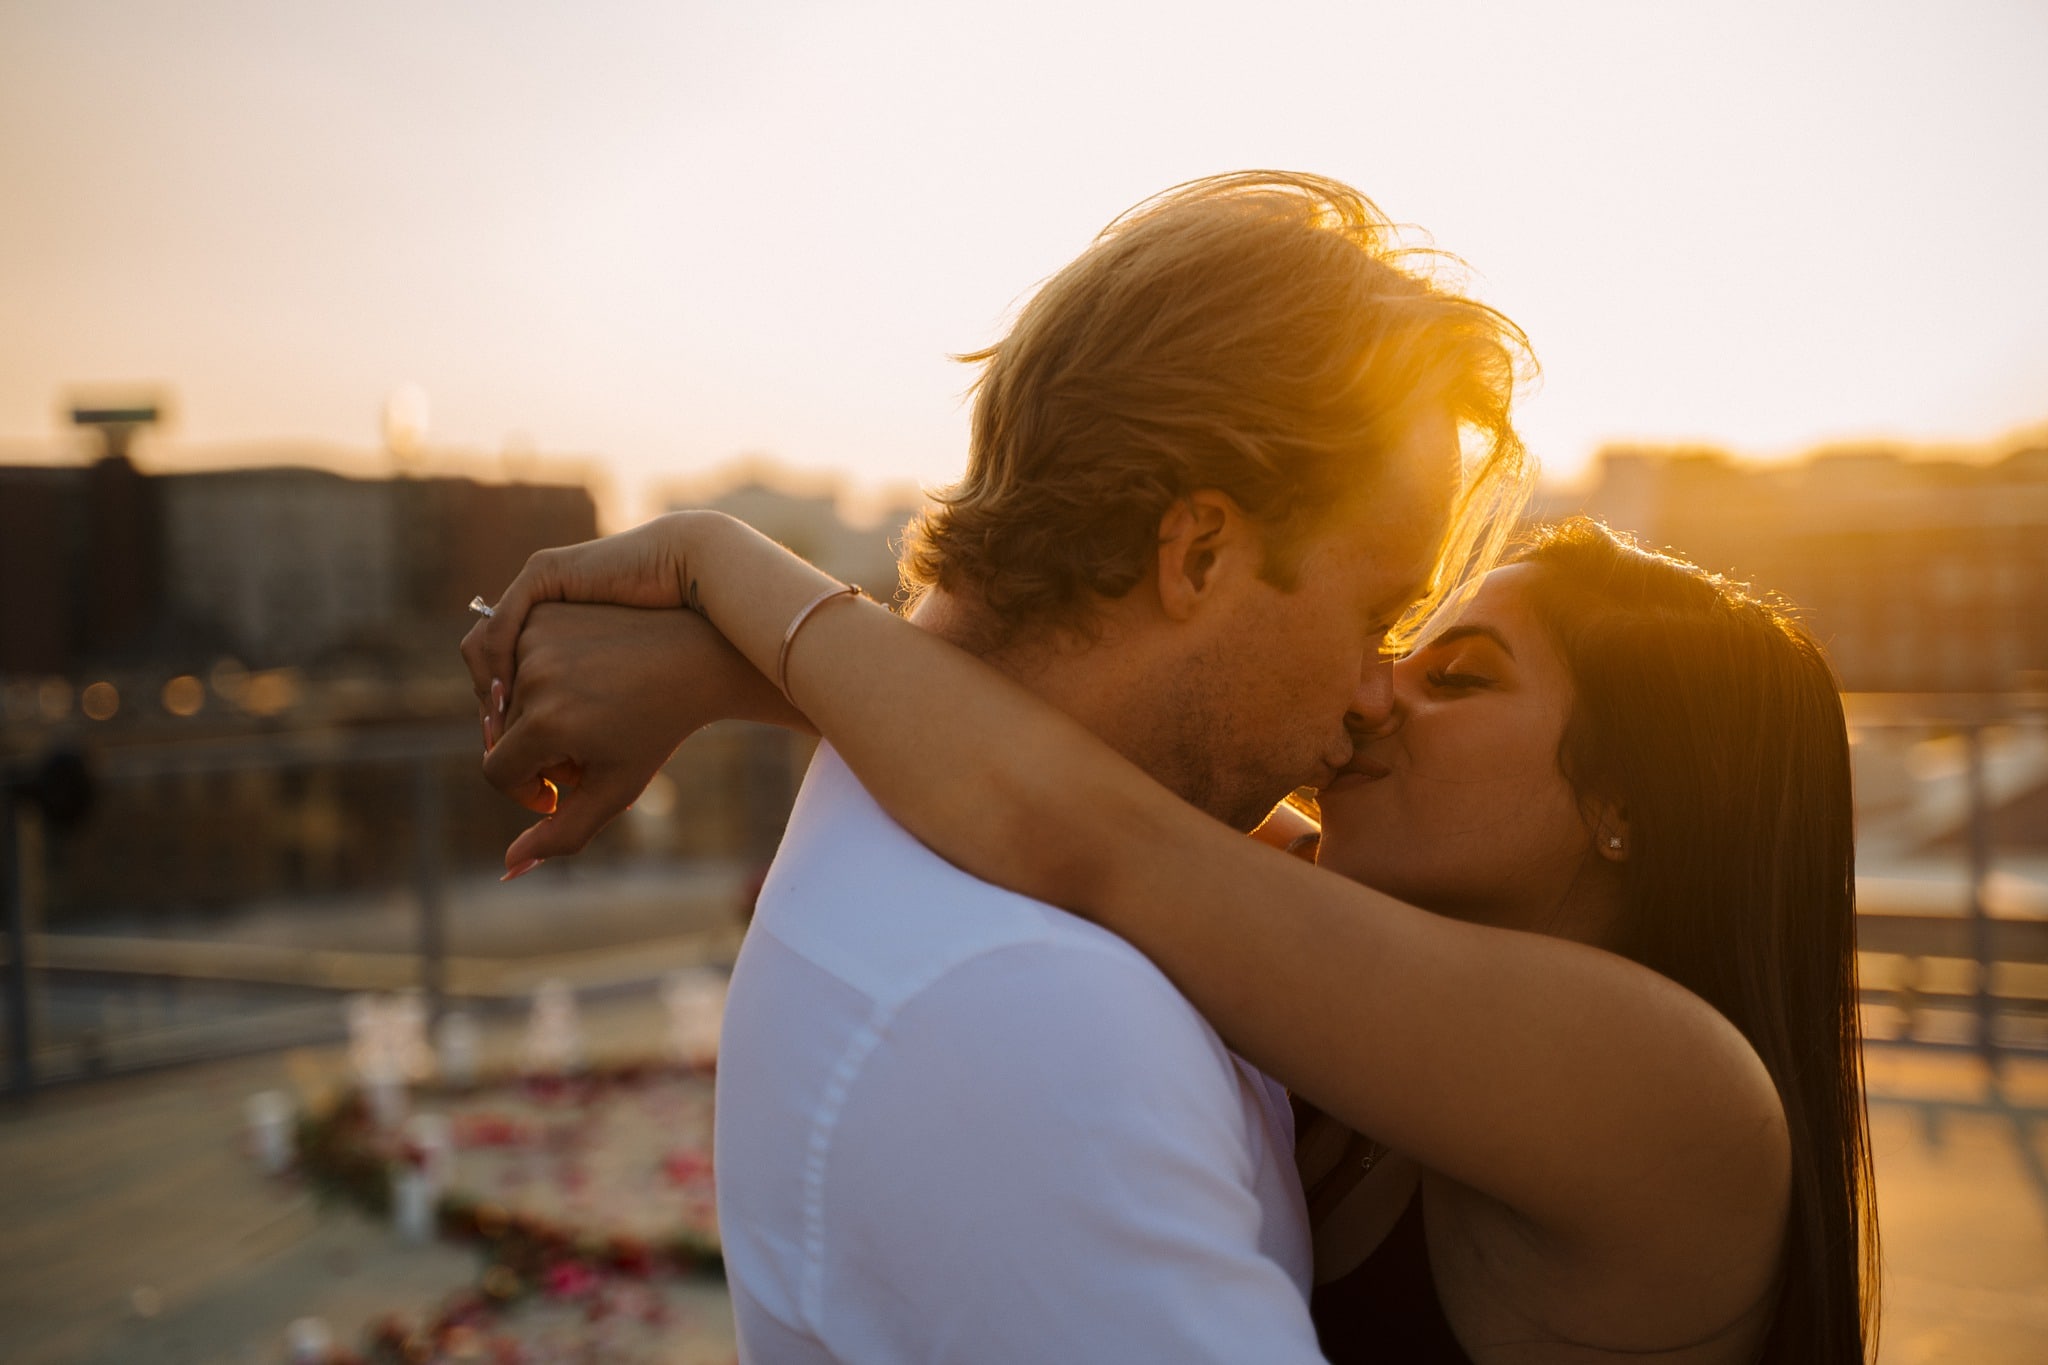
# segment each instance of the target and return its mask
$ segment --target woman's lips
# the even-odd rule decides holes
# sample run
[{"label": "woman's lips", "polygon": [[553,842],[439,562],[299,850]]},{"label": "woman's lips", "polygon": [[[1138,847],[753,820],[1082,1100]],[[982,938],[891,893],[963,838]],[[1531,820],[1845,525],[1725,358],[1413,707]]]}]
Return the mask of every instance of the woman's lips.
[{"label": "woman's lips", "polygon": [[1321,789],[1326,792],[1336,791],[1376,781],[1389,775],[1391,769],[1385,764],[1361,756],[1355,758],[1343,768],[1339,769],[1333,779]]}]

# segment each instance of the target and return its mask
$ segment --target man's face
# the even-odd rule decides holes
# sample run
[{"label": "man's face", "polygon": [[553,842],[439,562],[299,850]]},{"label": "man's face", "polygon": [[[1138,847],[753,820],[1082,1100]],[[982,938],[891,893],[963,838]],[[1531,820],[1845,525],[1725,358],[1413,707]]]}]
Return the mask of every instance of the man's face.
[{"label": "man's face", "polygon": [[1385,635],[1430,579],[1457,487],[1459,464],[1456,426],[1447,415],[1414,424],[1377,479],[1302,543],[1292,591],[1261,580],[1247,585],[1191,633],[1184,664],[1161,686],[1162,778],[1193,803],[1243,830],[1254,827],[1281,797],[1298,787],[1326,783],[1354,754],[1346,720],[1370,730],[1384,721],[1391,699],[1391,665],[1381,654]]}]

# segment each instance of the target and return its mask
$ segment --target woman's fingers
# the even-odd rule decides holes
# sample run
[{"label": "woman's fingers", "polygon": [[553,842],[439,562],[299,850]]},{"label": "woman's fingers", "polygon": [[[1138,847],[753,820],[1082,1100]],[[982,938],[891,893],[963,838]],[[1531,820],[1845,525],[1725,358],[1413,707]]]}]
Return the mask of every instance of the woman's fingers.
[{"label": "woman's fingers", "polygon": [[[517,600],[509,588],[491,617],[478,620],[463,637],[459,650],[471,679],[473,689],[482,710],[487,737],[504,730],[519,624],[511,605]],[[515,614],[523,620],[522,610]]]},{"label": "woman's fingers", "polygon": [[552,668],[536,662],[531,682],[539,690],[526,706],[514,706],[499,740],[484,756],[483,773],[489,783],[533,812],[548,817],[519,838],[507,855],[508,870],[530,860],[580,851],[603,826],[634,801],[673,748],[674,742],[632,746],[622,753],[592,752],[593,735],[578,732],[575,706],[565,704]]},{"label": "woman's fingers", "polygon": [[[670,545],[658,519],[639,528],[575,545],[536,551],[493,607],[493,615],[479,620],[465,636],[460,649],[488,726],[493,710],[502,726],[505,710],[503,695],[515,685],[517,643],[529,612],[538,604],[557,601],[599,603],[655,608],[683,606],[685,592]],[[494,683],[503,687],[494,702]]]},{"label": "woman's fingers", "polygon": [[492,607],[493,615],[479,619],[466,634],[459,648],[471,678],[473,690],[484,710],[486,728],[504,728],[509,695],[515,677],[517,643],[527,615],[535,602],[560,599],[561,584],[555,561],[558,551],[544,550],[535,553]]},{"label": "woman's fingers", "polygon": [[488,783],[536,813],[547,814],[554,811],[560,787],[575,784],[570,775],[580,772],[578,763],[548,731],[548,727],[525,715],[509,726],[484,757],[483,772]]},{"label": "woman's fingers", "polygon": [[505,851],[507,878],[519,876],[546,859],[581,852],[595,835],[635,801],[645,786],[622,772],[616,771],[598,776],[587,775],[582,786],[564,790],[554,813],[522,832]]}]

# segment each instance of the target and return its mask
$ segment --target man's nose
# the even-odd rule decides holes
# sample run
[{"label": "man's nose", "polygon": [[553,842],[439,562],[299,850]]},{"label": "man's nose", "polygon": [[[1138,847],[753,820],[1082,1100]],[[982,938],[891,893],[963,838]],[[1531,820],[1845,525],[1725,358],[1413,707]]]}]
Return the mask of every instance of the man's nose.
[{"label": "man's nose", "polygon": [[1357,741],[1368,740],[1389,732],[1397,723],[1393,660],[1376,658],[1367,662],[1347,709],[1346,726]]}]

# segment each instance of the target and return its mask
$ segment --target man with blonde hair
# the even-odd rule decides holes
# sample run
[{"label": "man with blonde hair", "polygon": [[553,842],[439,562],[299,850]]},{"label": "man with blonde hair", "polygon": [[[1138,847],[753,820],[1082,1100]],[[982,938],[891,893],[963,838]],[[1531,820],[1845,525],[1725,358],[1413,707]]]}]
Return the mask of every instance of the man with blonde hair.
[{"label": "man with blonde hair", "polygon": [[[1252,172],[1197,181],[1138,206],[1035,294],[1004,339],[981,353],[968,474],[913,527],[902,565],[918,624],[980,655],[1069,713],[1194,805],[1248,831],[1294,788],[1328,782],[1352,760],[1352,734],[1385,718],[1389,635],[1495,549],[1527,470],[1507,414],[1524,343],[1511,323],[1418,271],[1374,206],[1348,187],[1313,176]],[[1320,1359],[1308,1314],[1309,1238],[1285,1094],[1231,1051],[1150,962],[1122,940],[1060,911],[979,882],[938,859],[885,816],[827,747],[812,765],[734,973],[721,1054],[717,1123],[720,1218],[744,1359],[757,1362],[1306,1361]],[[635,796],[687,727],[663,693],[663,624],[619,626],[574,607],[540,611],[520,639],[518,712],[486,766],[500,786],[530,793],[549,762],[576,776],[553,818],[522,837],[507,861],[575,850]],[[482,697],[502,696],[486,654],[467,649]]]}]

